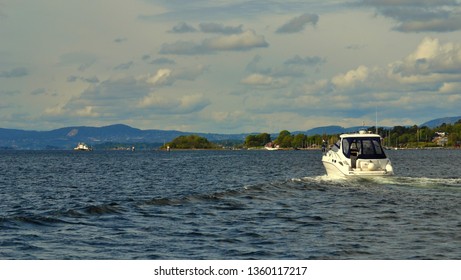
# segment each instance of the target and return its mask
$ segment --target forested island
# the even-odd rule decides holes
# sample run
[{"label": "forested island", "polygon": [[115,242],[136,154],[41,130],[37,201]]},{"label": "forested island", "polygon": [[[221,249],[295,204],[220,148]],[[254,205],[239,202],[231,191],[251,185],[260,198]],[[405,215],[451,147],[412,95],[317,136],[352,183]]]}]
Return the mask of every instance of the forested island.
[{"label": "forested island", "polygon": [[161,147],[163,149],[217,149],[221,147],[207,140],[207,138],[192,134],[193,135],[185,135],[177,137],[172,141],[166,144]]}]

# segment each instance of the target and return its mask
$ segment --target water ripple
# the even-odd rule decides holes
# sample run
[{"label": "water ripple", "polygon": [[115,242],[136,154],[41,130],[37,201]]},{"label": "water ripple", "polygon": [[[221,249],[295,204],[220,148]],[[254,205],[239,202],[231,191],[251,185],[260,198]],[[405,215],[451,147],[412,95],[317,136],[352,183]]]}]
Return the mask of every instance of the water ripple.
[{"label": "water ripple", "polygon": [[[221,152],[194,151],[165,153],[130,153],[100,152],[81,154],[65,152],[5,152],[0,163],[0,198],[0,239],[1,259],[286,259],[461,259],[461,209],[461,175],[459,170],[451,167],[461,163],[460,157],[449,157],[450,163],[443,163],[443,150],[431,155],[428,151],[397,153],[389,153],[400,174],[390,178],[339,180],[326,177],[317,152],[289,151],[270,153],[261,151]],[[432,177],[418,163],[418,156],[429,159],[434,155],[441,164],[440,176]],[[432,174],[437,166],[430,166]]]}]

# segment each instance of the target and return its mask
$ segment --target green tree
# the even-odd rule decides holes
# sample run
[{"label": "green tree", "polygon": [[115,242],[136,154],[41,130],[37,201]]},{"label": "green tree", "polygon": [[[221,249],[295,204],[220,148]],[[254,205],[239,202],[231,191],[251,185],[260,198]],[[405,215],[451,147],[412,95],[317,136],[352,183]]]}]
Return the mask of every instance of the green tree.
[{"label": "green tree", "polygon": [[254,135],[248,135],[245,139],[244,145],[247,147],[260,147],[264,146],[268,143],[271,142],[271,138],[270,134],[266,133],[260,133],[262,134]]},{"label": "green tree", "polygon": [[292,142],[292,146],[295,148],[302,148],[306,147],[307,140],[307,136],[303,134],[299,134],[295,135]]},{"label": "green tree", "polygon": [[280,132],[279,135],[275,141],[276,144],[283,148],[288,148],[292,147],[292,145],[293,137],[289,131],[285,130],[284,130]]}]

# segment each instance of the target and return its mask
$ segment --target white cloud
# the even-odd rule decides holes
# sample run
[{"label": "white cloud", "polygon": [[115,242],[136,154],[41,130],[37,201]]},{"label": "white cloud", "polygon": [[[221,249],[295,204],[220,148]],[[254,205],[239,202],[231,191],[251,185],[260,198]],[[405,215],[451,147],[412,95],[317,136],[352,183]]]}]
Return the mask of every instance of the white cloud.
[{"label": "white cloud", "polygon": [[239,34],[236,34],[208,39],[205,40],[203,45],[207,47],[208,49],[218,51],[224,51],[237,50],[237,51],[244,50],[248,50],[254,48],[268,47],[268,43],[265,41],[264,36],[258,35],[252,30],[247,30]]},{"label": "white cloud", "polygon": [[362,83],[366,81],[369,75],[369,70],[366,66],[361,65],[357,69],[351,70],[344,74],[340,74],[332,78],[332,83],[338,88],[348,88],[352,87],[357,86],[358,83]]},{"label": "white cloud", "polygon": [[249,85],[269,85],[273,82],[273,78],[272,77],[260,74],[252,74],[246,77],[247,78],[242,79],[241,83]]},{"label": "white cloud", "polygon": [[200,64],[193,67],[172,69],[168,68],[164,68],[158,69],[155,74],[149,74],[146,76],[142,76],[138,79],[144,80],[148,83],[154,86],[161,86],[172,85],[178,80],[193,81],[206,72],[208,68],[205,66]]},{"label": "white cloud", "polygon": [[137,105],[137,107],[145,109],[149,109],[149,113],[174,114],[187,114],[200,111],[209,105],[210,105],[210,101],[201,94],[189,95],[178,97],[163,96],[158,93],[150,93],[150,94],[141,99]]},{"label": "white cloud", "polygon": [[141,99],[137,105],[138,107],[143,108],[149,108],[154,109],[163,110],[167,111],[177,107],[180,105],[180,101],[176,99],[165,97],[167,96],[162,96],[155,93],[150,93],[150,94]]},{"label": "white cloud", "polygon": [[86,106],[83,108],[75,111],[75,115],[77,116],[84,117],[99,117],[100,115],[100,114],[96,112],[94,107],[92,106]]},{"label": "white cloud", "polygon": [[61,116],[66,114],[67,113],[64,108],[64,105],[60,104],[58,104],[52,107],[45,108],[44,112],[43,112],[45,116]]},{"label": "white cloud", "polygon": [[430,81],[431,82],[457,79],[461,78],[461,44],[457,44],[451,43],[441,44],[439,40],[431,37],[425,37],[414,52],[407,56],[404,60],[395,62],[391,64],[390,75],[397,79],[404,80],[408,82],[417,82],[420,80]]},{"label": "white cloud", "polygon": [[170,69],[165,69],[160,69],[153,75],[148,75],[146,79],[146,82],[153,85],[159,85],[167,83],[168,79],[171,75],[172,70]]},{"label": "white cloud", "polygon": [[461,96],[461,82],[447,82],[443,83],[439,90],[440,93],[445,94],[457,94]]}]

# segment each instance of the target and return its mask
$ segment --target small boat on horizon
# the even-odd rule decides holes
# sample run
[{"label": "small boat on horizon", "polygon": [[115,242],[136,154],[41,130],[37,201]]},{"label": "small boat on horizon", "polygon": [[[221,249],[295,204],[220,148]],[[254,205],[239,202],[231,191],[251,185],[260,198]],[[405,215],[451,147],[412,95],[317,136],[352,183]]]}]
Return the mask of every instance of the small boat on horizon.
[{"label": "small boat on horizon", "polygon": [[393,168],[390,159],[388,159],[381,144],[381,136],[377,134],[373,134],[365,131],[360,131],[357,133],[340,135],[340,139],[328,150],[324,150],[322,160],[328,176],[333,177],[342,177],[355,176],[359,177],[382,176],[389,176],[394,175]]},{"label": "small boat on horizon", "polygon": [[79,143],[77,145],[74,149],[76,151],[90,151],[93,149],[84,143],[82,142]]},{"label": "small boat on horizon", "polygon": [[267,143],[264,147],[267,150],[272,151],[279,150],[280,148],[280,146],[272,142]]}]

